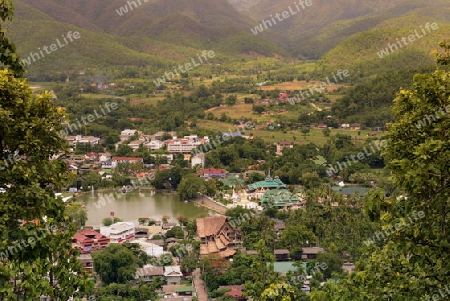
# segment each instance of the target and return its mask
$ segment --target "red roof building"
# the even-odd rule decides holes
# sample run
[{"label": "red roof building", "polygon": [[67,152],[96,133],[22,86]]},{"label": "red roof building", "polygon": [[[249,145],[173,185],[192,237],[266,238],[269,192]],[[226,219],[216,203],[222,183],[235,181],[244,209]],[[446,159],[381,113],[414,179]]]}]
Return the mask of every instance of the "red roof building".
[{"label": "red roof building", "polygon": [[202,169],[198,176],[199,176],[202,178],[222,178],[226,177],[228,173],[226,170],[222,169],[216,169],[211,167],[211,168]]},{"label": "red roof building", "polygon": [[90,253],[91,251],[103,249],[111,243],[109,238],[99,233],[89,229],[86,229],[76,233],[72,238],[72,243],[73,247],[81,249],[81,253]]},{"label": "red roof building", "polygon": [[243,301],[246,299],[243,296],[243,295],[242,291],[237,289],[234,289],[224,294],[229,295],[233,297],[237,300],[239,301]]}]

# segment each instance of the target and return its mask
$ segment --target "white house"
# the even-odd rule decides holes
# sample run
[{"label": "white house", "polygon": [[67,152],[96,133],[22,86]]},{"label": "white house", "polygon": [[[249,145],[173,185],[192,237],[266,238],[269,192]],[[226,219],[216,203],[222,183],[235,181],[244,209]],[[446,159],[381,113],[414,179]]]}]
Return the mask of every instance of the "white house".
[{"label": "white house", "polygon": [[101,153],[99,157],[99,159],[102,163],[103,162],[110,160],[112,157],[110,153]]},{"label": "white house", "polygon": [[206,136],[200,139],[199,139],[197,135],[191,135],[189,136],[184,136],[184,138],[179,139],[175,137],[171,140],[167,140],[167,149],[169,153],[187,153],[191,152],[191,150],[203,144],[209,143],[209,138]]},{"label": "white house", "polygon": [[164,277],[165,275],[167,285],[179,285],[183,274],[181,273],[180,266],[165,266],[164,269]]},{"label": "white house", "polygon": [[165,142],[163,141],[157,140],[153,140],[143,145],[145,146],[152,150],[157,150],[162,148],[163,146],[164,148]]},{"label": "white house", "polygon": [[134,129],[126,129],[122,131],[121,130],[120,139],[122,141],[124,141],[129,139],[138,131]]},{"label": "white house", "polygon": [[164,270],[162,266],[153,266],[148,264],[148,265],[143,266],[142,268],[138,268],[136,272],[135,280],[138,282],[138,281],[151,282],[154,278],[158,276],[162,277],[164,274]]},{"label": "white house", "polygon": [[140,247],[147,255],[155,257],[159,257],[168,252],[164,252],[163,247],[155,244],[153,243],[146,242],[145,239],[139,239],[131,241],[132,243],[136,243],[140,245]]},{"label": "white house", "polygon": [[191,162],[191,166],[192,168],[200,164],[201,168],[204,168],[205,162],[205,155],[204,153],[200,153],[193,157],[192,156]]},{"label": "white house", "polygon": [[163,157],[167,158],[167,163],[170,164],[173,160],[173,154],[151,154],[149,155],[155,158],[159,158],[158,157],[162,158]]},{"label": "white house", "polygon": [[73,146],[79,143],[94,145],[98,145],[100,140],[100,138],[92,136],[84,136],[78,135],[76,136],[66,136],[66,140],[68,141],[70,146]]},{"label": "white house", "polygon": [[110,243],[122,243],[128,241],[129,241],[135,238],[135,224],[130,222],[118,222],[108,227],[102,227],[100,228],[100,232],[101,234],[106,236],[106,237],[110,238]]},{"label": "white house", "polygon": [[144,141],[140,140],[134,140],[136,141],[132,141],[127,145],[133,149],[133,151],[136,151],[139,147],[140,145],[144,143]]}]

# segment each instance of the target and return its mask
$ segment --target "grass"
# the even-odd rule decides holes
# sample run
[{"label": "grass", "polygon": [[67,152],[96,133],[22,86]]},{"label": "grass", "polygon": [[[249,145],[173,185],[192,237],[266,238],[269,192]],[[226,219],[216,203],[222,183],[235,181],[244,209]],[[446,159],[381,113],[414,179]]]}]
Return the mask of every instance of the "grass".
[{"label": "grass", "polygon": [[[282,131],[272,130],[274,131],[266,130],[259,130],[253,129],[241,132],[248,137],[252,135],[256,138],[260,138],[269,143],[275,143],[281,141],[291,141],[295,144],[306,144],[313,143],[320,146],[326,143],[330,138],[323,135],[322,129],[311,129],[305,138],[303,134],[300,130],[291,130],[284,133]],[[237,131],[236,127],[228,123],[208,120],[200,120],[196,123],[198,127],[210,130],[227,132],[231,131],[235,132]],[[330,136],[337,134],[345,134],[354,137],[358,137],[358,131],[345,129],[331,129]],[[371,131],[369,130],[361,130],[360,133],[361,140],[351,140],[357,145],[362,146]]]},{"label": "grass", "polygon": [[[265,91],[280,90],[286,90],[290,91],[299,90],[304,90],[310,88],[311,88],[315,85],[319,86],[320,82],[320,81],[296,81],[292,82],[285,82],[268,86],[261,86],[261,90]],[[337,84],[330,85],[329,86],[327,82],[327,90],[331,92],[341,87],[346,87],[345,85],[341,85]]]},{"label": "grass", "polygon": [[130,103],[132,105],[146,104],[157,105],[158,101],[166,99],[165,98],[165,96],[159,95],[161,96],[157,96],[148,98],[131,98]]},{"label": "grass", "polygon": [[35,93],[44,93],[42,92],[53,90],[55,83],[53,82],[29,82],[30,86],[34,94]]},{"label": "grass", "polygon": [[[236,94],[238,99],[236,104],[230,107],[230,106],[215,107],[205,111],[205,114],[212,113],[216,118],[220,118],[222,114],[226,114],[228,116],[233,119],[250,118],[257,123],[264,123],[268,121],[275,121],[276,119],[287,120],[295,120],[299,117],[299,112],[295,110],[293,106],[289,105],[282,106],[276,105],[272,107],[266,105],[266,111],[271,111],[274,113],[271,115],[265,115],[252,112],[253,104],[244,104],[244,97],[258,98],[258,95],[254,94]],[[313,105],[303,102],[304,103],[294,105],[297,106],[301,106],[301,111],[307,113],[316,111]],[[288,112],[279,114],[278,111],[282,109],[288,110]]]},{"label": "grass", "polygon": [[102,99],[115,97],[110,95],[105,94],[89,93],[84,93],[80,95],[82,96],[82,97],[90,99]]}]

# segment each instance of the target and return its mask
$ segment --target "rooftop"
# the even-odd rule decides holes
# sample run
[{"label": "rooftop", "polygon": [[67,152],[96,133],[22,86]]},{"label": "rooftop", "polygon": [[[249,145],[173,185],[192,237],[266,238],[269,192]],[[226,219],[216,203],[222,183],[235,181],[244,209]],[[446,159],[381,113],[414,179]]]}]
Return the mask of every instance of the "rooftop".
[{"label": "rooftop", "polygon": [[202,218],[197,218],[196,220],[197,228],[197,232],[199,236],[201,238],[214,235],[218,233],[221,228],[226,221],[226,217],[224,216],[208,216],[210,217]]},{"label": "rooftop", "polygon": [[303,253],[304,254],[317,254],[321,252],[322,252],[326,251],[322,248],[318,247],[302,247]]},{"label": "rooftop", "polygon": [[297,196],[289,191],[285,189],[276,189],[274,190],[270,190],[266,192],[265,193],[261,199],[262,204],[263,203],[270,202],[268,203],[273,202],[275,206],[281,206],[288,205],[291,203],[295,203],[299,202],[299,200]]},{"label": "rooftop", "polygon": [[278,176],[273,179],[269,176],[263,181],[259,181],[248,185],[248,190],[250,190],[250,191],[262,188],[286,188],[286,185],[280,180]]},{"label": "rooftop", "polygon": [[109,240],[107,237],[97,232],[90,229],[85,229],[74,234],[73,239],[74,239],[80,242],[84,242],[96,239],[97,240],[102,239]]}]

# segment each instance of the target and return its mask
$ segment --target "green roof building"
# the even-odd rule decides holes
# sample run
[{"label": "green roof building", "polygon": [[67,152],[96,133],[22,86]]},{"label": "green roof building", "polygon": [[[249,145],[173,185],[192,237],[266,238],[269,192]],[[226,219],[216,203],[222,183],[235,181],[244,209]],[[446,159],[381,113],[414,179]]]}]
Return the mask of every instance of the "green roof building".
[{"label": "green roof building", "polygon": [[294,194],[286,189],[278,189],[274,190],[270,190],[266,192],[265,193],[260,200],[263,205],[266,204],[273,204],[273,206],[280,208],[286,207],[290,207],[295,204],[298,204],[300,200],[296,194]]},{"label": "green roof building", "polygon": [[250,184],[247,189],[248,191],[252,191],[260,189],[277,189],[286,188],[286,185],[280,180],[278,176],[276,176],[273,180],[269,175],[264,181],[260,181]]},{"label": "green roof building", "polygon": [[259,181],[251,184],[247,186],[246,192],[249,199],[253,198],[256,199],[261,199],[264,194],[268,191],[273,190],[285,189],[286,185],[277,177],[276,176],[273,180],[270,176],[270,175],[263,181]]}]

